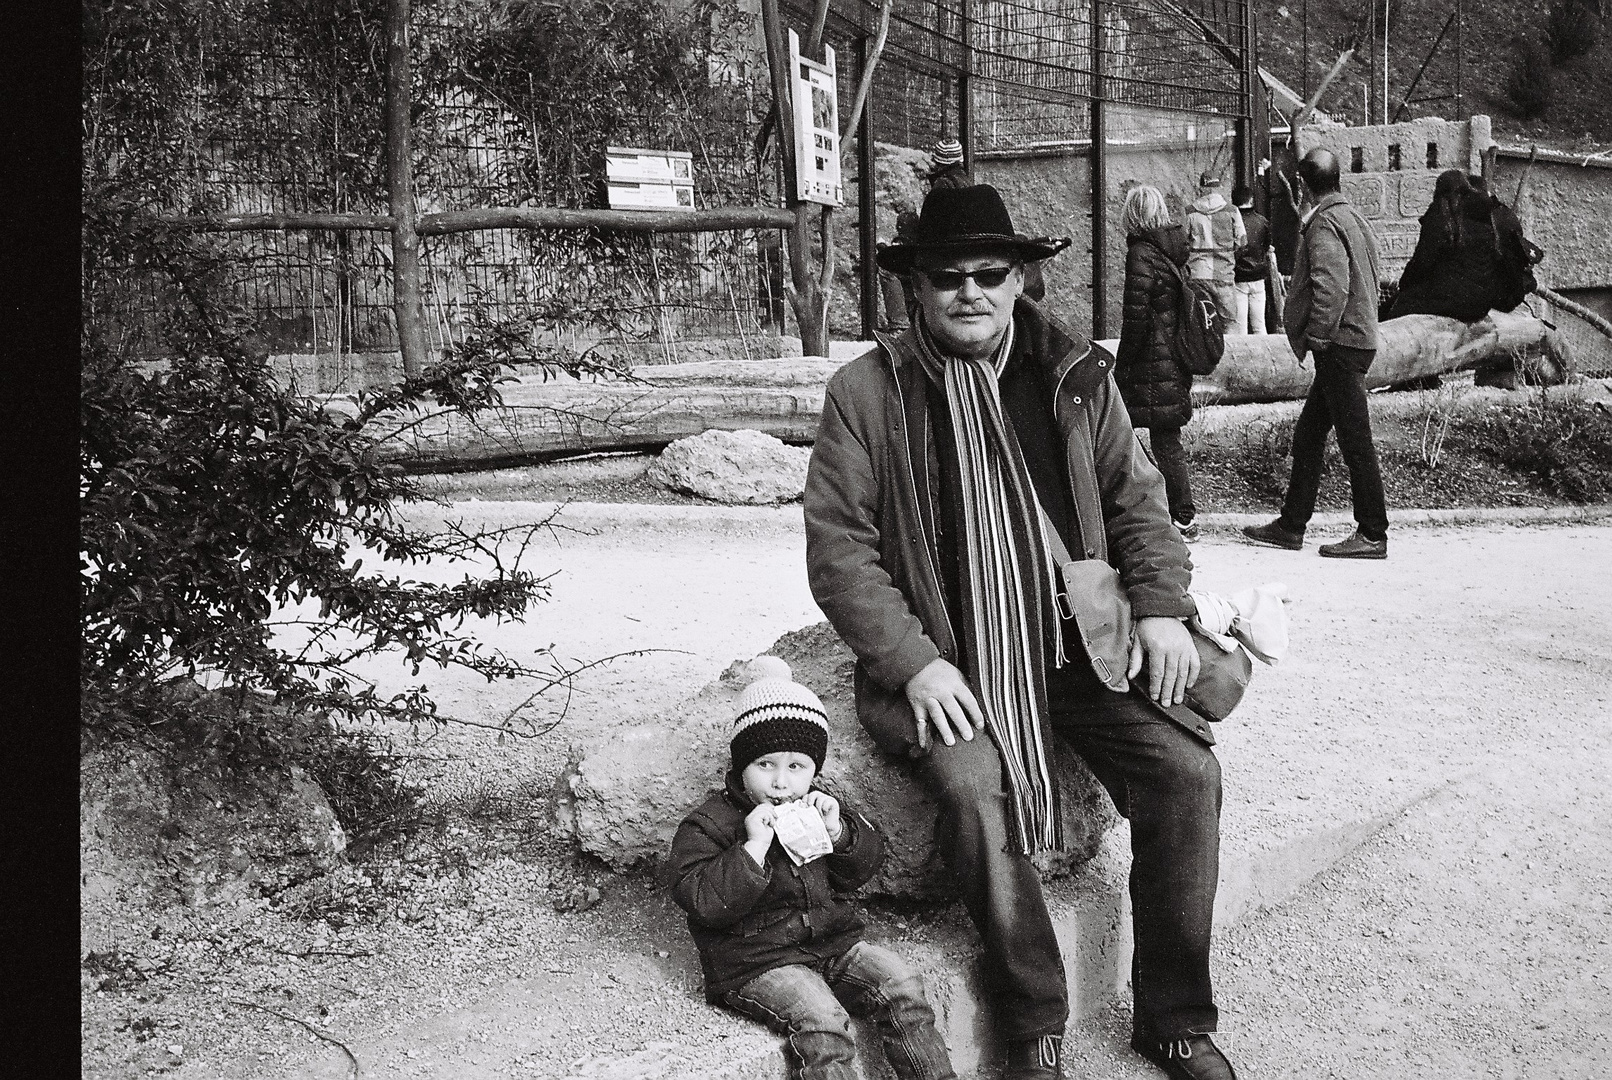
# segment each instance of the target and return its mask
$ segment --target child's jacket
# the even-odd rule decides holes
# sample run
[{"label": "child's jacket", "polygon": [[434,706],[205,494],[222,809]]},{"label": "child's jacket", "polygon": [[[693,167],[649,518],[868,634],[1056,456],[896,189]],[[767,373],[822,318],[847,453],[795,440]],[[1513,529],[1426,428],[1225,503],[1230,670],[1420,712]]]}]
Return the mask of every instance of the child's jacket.
[{"label": "child's jacket", "polygon": [[745,818],[754,807],[735,773],[729,773],[726,790],[712,796],[684,820],[677,831],[662,877],[685,912],[702,961],[708,1001],[721,1002],[726,994],[768,970],[794,964],[814,965],[824,959],[841,955],[860,939],[863,923],[851,906],[835,897],[868,881],[883,862],[885,841],[874,826],[841,802],[842,837],[832,853],[797,868],[775,839],[762,869],[743,848]]}]

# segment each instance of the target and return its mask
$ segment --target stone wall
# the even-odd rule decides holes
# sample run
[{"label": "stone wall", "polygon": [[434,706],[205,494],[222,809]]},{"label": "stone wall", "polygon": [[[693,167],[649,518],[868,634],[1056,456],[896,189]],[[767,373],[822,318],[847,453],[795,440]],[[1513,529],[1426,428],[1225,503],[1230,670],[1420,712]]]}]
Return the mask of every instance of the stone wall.
[{"label": "stone wall", "polygon": [[1043,264],[1046,304],[1057,317],[1083,333],[1090,330],[1092,317],[1092,289],[1090,201],[1091,182],[1090,163],[1085,148],[1064,154],[976,159],[973,172],[976,181],[998,187],[1019,232],[1031,236],[1072,236],[1072,246]]},{"label": "stone wall", "polygon": [[[1538,281],[1546,287],[1564,290],[1612,290],[1612,169],[1607,162],[1584,165],[1578,160],[1535,160],[1515,208],[1529,237],[1547,252],[1545,259],[1535,270]],[[1527,164],[1527,152],[1513,147],[1501,151],[1494,163],[1493,191],[1508,203],[1512,201]],[[1581,301],[1600,308],[1594,297],[1580,297]]]},{"label": "stone wall", "polygon": [[1379,243],[1382,277],[1397,280],[1414,251],[1419,231],[1419,219],[1430,203],[1438,174],[1453,167],[1473,173],[1481,172],[1483,152],[1492,144],[1489,116],[1478,115],[1465,122],[1428,118],[1397,124],[1360,127],[1330,126],[1305,129],[1303,141],[1304,150],[1323,146],[1338,156],[1343,172],[1342,191],[1370,222]]}]

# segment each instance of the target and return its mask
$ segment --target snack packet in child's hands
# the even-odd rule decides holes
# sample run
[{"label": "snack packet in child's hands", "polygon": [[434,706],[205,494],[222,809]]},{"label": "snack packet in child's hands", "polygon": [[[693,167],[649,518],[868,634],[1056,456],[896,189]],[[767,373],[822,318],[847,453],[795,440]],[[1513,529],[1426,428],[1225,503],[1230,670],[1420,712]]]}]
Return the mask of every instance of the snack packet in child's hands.
[{"label": "snack packet in child's hands", "polygon": [[802,865],[832,852],[833,848],[821,816],[815,808],[801,801],[782,804],[777,808],[773,824],[776,837],[786,853],[796,865]]}]

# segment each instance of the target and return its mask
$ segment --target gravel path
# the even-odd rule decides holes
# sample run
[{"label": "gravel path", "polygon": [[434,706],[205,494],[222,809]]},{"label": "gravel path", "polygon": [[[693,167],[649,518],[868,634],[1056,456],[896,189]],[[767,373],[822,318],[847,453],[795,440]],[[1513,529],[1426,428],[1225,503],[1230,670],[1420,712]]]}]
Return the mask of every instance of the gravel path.
[{"label": "gravel path", "polygon": [[[1612,828],[1612,526],[1396,529],[1387,563],[1340,563],[1210,536],[1194,550],[1200,584],[1215,589],[1282,579],[1292,592],[1295,653],[1277,669],[1260,668],[1246,704],[1221,730],[1228,874],[1316,859],[1315,838],[1386,828],[1299,891],[1263,908],[1259,894],[1228,886],[1241,918],[1218,933],[1216,963],[1226,1036],[1244,1077],[1599,1076],[1612,1016],[1606,840]],[[698,1062],[763,1060],[776,1043],[700,1002],[696,963],[677,915],[646,881],[596,880],[528,839],[567,747],[617,722],[670,707],[734,660],[819,617],[805,589],[798,508],[577,507],[568,512],[585,529],[536,554],[564,570],[532,626],[492,629],[503,645],[561,642],[577,657],[655,648],[609,666],[572,701],[557,738],[503,744],[461,729],[416,749],[435,793],[465,810],[465,854],[421,867],[409,910],[374,923],[332,927],[257,909],[209,932],[239,947],[212,972],[176,961],[135,988],[86,995],[84,1075],[348,1076],[346,1056],[268,1007],[343,1040],[371,1076],[700,1076]],[[1069,1075],[1118,1079],[1157,1075],[1125,1049],[1125,1003],[1071,1032]],[[878,914],[876,934],[889,941],[967,942],[961,918],[952,911]],[[514,688],[442,684],[438,699],[467,715],[498,716],[520,697]],[[540,508],[520,503],[467,503],[455,511],[493,523],[529,519]],[[555,912],[551,899],[588,882],[603,886],[604,901],[587,912]],[[167,933],[213,959],[229,951],[177,916]]]}]

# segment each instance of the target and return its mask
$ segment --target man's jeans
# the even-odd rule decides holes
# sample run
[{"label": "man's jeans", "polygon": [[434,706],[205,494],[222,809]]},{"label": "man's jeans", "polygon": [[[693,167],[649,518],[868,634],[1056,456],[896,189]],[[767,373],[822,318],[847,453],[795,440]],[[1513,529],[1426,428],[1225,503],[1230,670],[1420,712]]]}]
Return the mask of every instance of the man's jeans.
[{"label": "man's jeans", "polygon": [[769,970],[727,995],[724,1003],[785,1036],[793,1074],[801,1080],[855,1080],[855,1046],[850,1024],[850,1013],[874,1022],[891,1068],[900,1080],[955,1080],[947,1047],[939,1034],[919,976],[895,954],[878,946],[859,941],[843,954],[815,968],[796,964]]},{"label": "man's jeans", "polygon": [[1237,312],[1238,289],[1234,282],[1206,280],[1212,292],[1223,321],[1226,333],[1236,333],[1234,320]]},{"label": "man's jeans", "polygon": [[1188,464],[1181,438],[1181,427],[1151,427],[1149,440],[1152,458],[1165,481],[1167,503],[1172,518],[1177,524],[1184,525],[1191,523],[1197,515],[1191,489]]},{"label": "man's jeans", "polygon": [[1314,354],[1315,376],[1294,429],[1291,478],[1279,523],[1288,532],[1303,533],[1314,511],[1320,485],[1327,432],[1335,427],[1339,448],[1349,472],[1354,515],[1360,534],[1371,541],[1385,540],[1388,525],[1383,484],[1372,434],[1363,378],[1374,357],[1374,351],[1334,347],[1323,354]]},{"label": "man's jeans", "polygon": [[[1213,752],[1137,696],[1107,695],[1087,712],[1054,714],[1051,727],[1086,761],[1131,825],[1133,860],[1130,879],[1135,945],[1132,970],[1137,1025],[1163,1040],[1215,1029],[1218,1018],[1209,975],[1209,949],[1218,872],[1220,769]],[[989,736],[980,735],[949,747],[934,740],[928,754],[916,763],[922,781],[941,807],[935,836],[984,944],[984,970],[999,1037],[1010,1042],[1063,1032],[1069,1012],[1065,971],[1038,875],[1029,858],[1009,848],[1001,761]]]},{"label": "man's jeans", "polygon": [[1267,335],[1266,308],[1266,282],[1262,280],[1235,283],[1236,307],[1235,316],[1228,328],[1230,334]]}]

